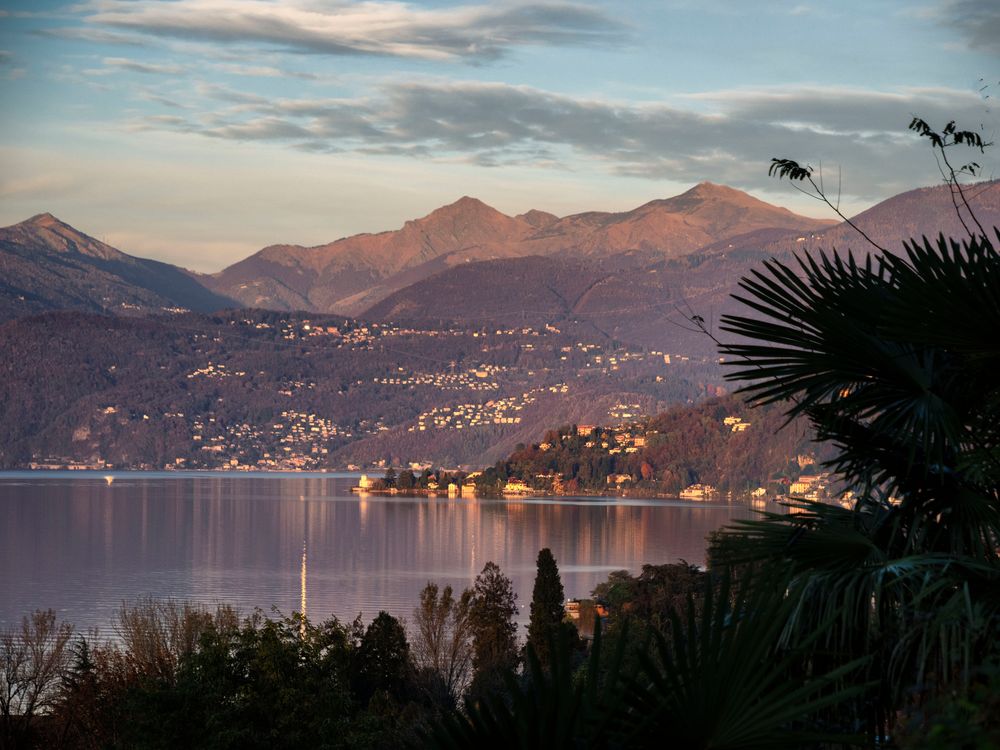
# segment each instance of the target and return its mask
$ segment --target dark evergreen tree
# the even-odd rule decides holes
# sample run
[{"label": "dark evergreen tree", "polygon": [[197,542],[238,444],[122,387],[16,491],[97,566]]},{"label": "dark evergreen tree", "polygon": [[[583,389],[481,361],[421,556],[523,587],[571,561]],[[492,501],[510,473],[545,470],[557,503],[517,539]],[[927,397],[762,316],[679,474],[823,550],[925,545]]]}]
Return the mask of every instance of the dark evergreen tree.
[{"label": "dark evergreen tree", "polygon": [[504,672],[515,667],[517,660],[517,627],[514,621],[516,610],[516,594],[511,581],[496,564],[489,561],[474,581],[472,606],[470,613],[473,638],[473,665],[475,672],[473,694],[499,686]]},{"label": "dark evergreen tree", "polygon": [[556,561],[549,548],[544,548],[538,553],[537,570],[530,609],[530,620],[528,628],[528,642],[534,650],[541,664],[547,667],[551,658],[551,646],[555,641],[564,621],[564,591]]},{"label": "dark evergreen tree", "polygon": [[396,486],[401,490],[409,490],[413,489],[416,483],[415,477],[412,471],[408,470],[401,471],[396,480]]},{"label": "dark evergreen tree", "polygon": [[359,693],[363,700],[370,698],[377,691],[382,691],[397,697],[404,694],[411,672],[410,650],[402,624],[396,618],[381,610],[377,617],[369,624],[358,646],[356,664],[356,675]]}]

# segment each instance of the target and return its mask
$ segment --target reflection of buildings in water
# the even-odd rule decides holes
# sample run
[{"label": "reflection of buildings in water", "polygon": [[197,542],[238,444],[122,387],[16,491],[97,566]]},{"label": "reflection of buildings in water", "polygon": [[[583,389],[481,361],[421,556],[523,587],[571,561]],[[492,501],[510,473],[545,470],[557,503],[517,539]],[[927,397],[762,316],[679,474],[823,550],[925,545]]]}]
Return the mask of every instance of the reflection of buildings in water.
[{"label": "reflection of buildings in water", "polygon": [[368,502],[367,498],[360,498],[358,504],[359,523],[360,527],[360,532],[363,536],[367,531],[368,513]]},{"label": "reflection of buildings in water", "polygon": [[380,498],[361,500],[349,492],[350,479],[194,477],[147,480],[122,476],[110,488],[100,478],[38,488],[35,507],[15,512],[0,503],[0,559],[7,579],[23,578],[27,583],[16,590],[11,582],[1,592],[28,591],[32,581],[47,580],[46,593],[25,593],[22,602],[59,608],[71,596],[89,600],[89,615],[105,605],[112,612],[122,600],[148,595],[233,603],[246,612],[250,607],[278,605],[285,613],[307,606],[316,620],[334,614],[348,621],[363,609],[367,620],[384,608],[397,615],[410,616],[428,579],[460,590],[470,585],[488,559],[497,562],[514,581],[522,605],[529,601],[538,549],[550,546],[561,569],[567,596],[584,596],[615,567],[637,572],[642,563],[667,563],[683,557],[695,563],[704,560],[704,534],[739,513],[731,509],[693,508],[597,501],[562,504],[534,501]]},{"label": "reflection of buildings in water", "polygon": [[300,626],[300,634],[304,639],[306,630],[306,619],[308,615],[307,608],[307,552],[306,539],[303,539],[301,566],[301,591],[300,612],[302,619]]}]

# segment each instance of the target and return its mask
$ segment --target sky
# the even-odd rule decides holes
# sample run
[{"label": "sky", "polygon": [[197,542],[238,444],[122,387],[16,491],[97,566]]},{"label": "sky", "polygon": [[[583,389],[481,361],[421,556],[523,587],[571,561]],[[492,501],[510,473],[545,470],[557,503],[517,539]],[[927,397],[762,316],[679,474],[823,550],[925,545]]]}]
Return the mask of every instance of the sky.
[{"label": "sky", "polygon": [[[823,206],[766,175],[771,157],[789,157],[821,167],[828,190],[850,214],[904,190],[941,181],[933,154],[906,126],[916,114],[938,128],[951,119],[992,141],[1000,120],[1000,0],[848,0],[832,3],[755,0],[620,0],[616,2],[412,2],[332,0],[0,0],[0,226],[46,211],[124,251],[212,273],[272,243],[319,244],[360,232],[390,230],[468,194],[512,215],[537,208],[561,215],[590,210],[623,210],[680,193],[702,180],[726,184],[808,215],[831,217]],[[995,153],[979,157],[984,177],[999,176]]]}]

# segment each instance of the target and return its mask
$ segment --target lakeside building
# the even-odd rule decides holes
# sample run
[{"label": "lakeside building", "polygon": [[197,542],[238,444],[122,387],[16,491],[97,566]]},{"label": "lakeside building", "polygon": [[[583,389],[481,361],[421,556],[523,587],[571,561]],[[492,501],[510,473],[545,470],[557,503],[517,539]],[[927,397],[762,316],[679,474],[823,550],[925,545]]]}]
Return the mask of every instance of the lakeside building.
[{"label": "lakeside building", "polygon": [[693,484],[682,490],[679,494],[680,499],[699,500],[704,500],[709,498],[718,494],[717,489],[713,486],[705,484]]}]

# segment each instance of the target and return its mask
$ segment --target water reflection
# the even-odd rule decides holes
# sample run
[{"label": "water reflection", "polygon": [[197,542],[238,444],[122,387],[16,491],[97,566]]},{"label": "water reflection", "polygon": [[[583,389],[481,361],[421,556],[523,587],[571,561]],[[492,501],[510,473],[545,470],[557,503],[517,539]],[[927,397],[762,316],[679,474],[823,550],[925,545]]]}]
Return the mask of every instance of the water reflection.
[{"label": "water reflection", "polygon": [[560,566],[567,596],[585,595],[613,569],[637,570],[643,562],[703,561],[705,534],[732,519],[751,515],[744,506],[583,499],[560,501],[365,497],[351,496],[352,478],[323,476],[262,477],[118,475],[110,483],[102,476],[0,477],[0,623],[7,624],[32,609],[52,607],[79,626],[106,625],[120,601],[146,595],[236,604],[242,609],[279,607],[285,614],[308,607],[309,616],[351,619],[361,611],[368,620],[381,609],[410,617],[420,589],[429,579],[458,588],[468,586],[487,560],[494,560],[513,578],[526,619],[538,549],[550,546]]}]

